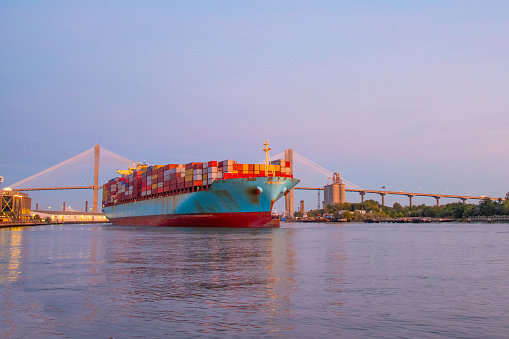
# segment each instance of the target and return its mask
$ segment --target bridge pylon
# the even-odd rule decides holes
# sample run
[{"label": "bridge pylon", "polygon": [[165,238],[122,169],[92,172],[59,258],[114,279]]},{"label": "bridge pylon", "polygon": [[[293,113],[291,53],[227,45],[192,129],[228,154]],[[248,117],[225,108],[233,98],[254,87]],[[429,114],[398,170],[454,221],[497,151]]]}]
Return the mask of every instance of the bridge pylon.
[{"label": "bridge pylon", "polygon": [[[293,218],[294,216],[294,189],[292,188],[285,196],[285,206],[286,214],[288,218]],[[285,161],[290,162],[290,174],[293,175],[293,152],[292,148],[288,148],[290,149],[285,150]]]},{"label": "bridge pylon", "polygon": [[98,195],[99,189],[99,167],[100,151],[100,147],[97,143],[95,146],[94,153],[95,153],[94,158],[94,184],[93,188],[94,192],[93,207],[93,212],[96,213],[98,212],[98,199],[99,193]]}]

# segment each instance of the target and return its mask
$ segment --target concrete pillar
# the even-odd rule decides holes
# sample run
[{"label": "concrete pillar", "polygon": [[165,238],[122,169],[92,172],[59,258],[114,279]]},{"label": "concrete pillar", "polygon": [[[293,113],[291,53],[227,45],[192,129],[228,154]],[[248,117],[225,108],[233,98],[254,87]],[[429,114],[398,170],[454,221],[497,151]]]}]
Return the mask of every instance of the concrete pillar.
[{"label": "concrete pillar", "polygon": [[291,218],[295,217],[294,216],[294,191],[292,188],[289,193],[290,200],[289,204],[289,210]]},{"label": "concrete pillar", "polygon": [[[285,197],[285,204],[287,215],[290,219],[294,217],[294,204],[293,200],[294,196],[294,189],[291,189],[287,195]],[[291,162],[290,163],[290,174],[293,175],[293,151],[290,147],[289,149],[285,150],[285,161]]]},{"label": "concrete pillar", "polygon": [[361,195],[361,202],[363,203],[365,200],[365,196],[366,192],[362,191],[358,193]]},{"label": "concrete pillar", "polygon": [[382,199],[382,206],[385,206],[385,195],[387,194],[383,193],[378,193],[381,195]]},{"label": "concrete pillar", "polygon": [[435,197],[436,199],[436,206],[440,206],[440,197]]},{"label": "concrete pillar", "polygon": [[65,213],[65,202],[63,202],[63,210]]},{"label": "concrete pillar", "polygon": [[464,203],[466,203],[467,199],[465,198],[461,198],[460,200]]},{"label": "concrete pillar", "polygon": [[96,213],[98,212],[98,194],[99,186],[98,188],[99,167],[99,160],[100,148],[98,144],[95,147],[94,168],[94,184],[93,188],[94,192],[93,209],[93,212]]},{"label": "concrete pillar", "polygon": [[88,201],[86,201],[85,212],[88,212]]},{"label": "concrete pillar", "polygon": [[412,203],[413,197],[412,195],[408,195],[409,199],[409,205],[410,207],[413,206],[413,201]]}]

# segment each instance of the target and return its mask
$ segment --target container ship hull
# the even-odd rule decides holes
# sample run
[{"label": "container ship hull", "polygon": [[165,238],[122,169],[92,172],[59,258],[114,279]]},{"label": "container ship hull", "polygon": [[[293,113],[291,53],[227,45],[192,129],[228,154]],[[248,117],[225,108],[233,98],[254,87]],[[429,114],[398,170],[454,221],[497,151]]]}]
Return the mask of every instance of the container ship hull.
[{"label": "container ship hull", "polygon": [[164,195],[142,200],[134,201],[103,207],[103,211],[113,225],[154,226],[207,227],[279,227],[279,220],[271,218],[273,204],[292,188],[299,183],[299,180],[288,177],[267,176],[267,177],[220,179],[215,181],[205,189],[189,192],[180,192],[169,195]]}]

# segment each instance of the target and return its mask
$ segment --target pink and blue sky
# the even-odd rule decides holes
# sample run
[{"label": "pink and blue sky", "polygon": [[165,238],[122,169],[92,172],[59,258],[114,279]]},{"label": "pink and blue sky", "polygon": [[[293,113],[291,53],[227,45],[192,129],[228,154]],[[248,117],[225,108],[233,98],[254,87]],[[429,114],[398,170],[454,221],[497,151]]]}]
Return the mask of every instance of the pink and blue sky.
[{"label": "pink and blue sky", "polygon": [[[508,191],[509,139],[509,1],[477,1],[360,1],[1,1],[0,6],[0,108],[3,145],[0,152],[0,176],[5,176],[5,184],[16,182],[56,164],[98,144],[125,157],[160,164],[232,158],[244,163],[263,160],[262,145],[267,138],[276,154],[288,147],[368,190],[385,186],[397,190],[431,193],[502,196]],[[434,204],[434,199],[414,199],[414,203]],[[316,196],[312,193],[306,206],[316,206]],[[407,205],[407,197],[390,199]]]}]

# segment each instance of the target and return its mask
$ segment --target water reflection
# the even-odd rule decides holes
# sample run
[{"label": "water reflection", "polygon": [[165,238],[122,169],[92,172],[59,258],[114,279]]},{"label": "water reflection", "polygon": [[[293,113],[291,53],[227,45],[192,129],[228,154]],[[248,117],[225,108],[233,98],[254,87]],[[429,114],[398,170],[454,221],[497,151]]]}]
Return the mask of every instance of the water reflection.
[{"label": "water reflection", "polygon": [[[113,266],[106,273],[108,281],[116,281],[115,302],[123,302],[127,309],[134,304],[152,304],[139,316],[159,319],[165,321],[176,321],[188,316],[189,312],[201,310],[201,331],[207,333],[219,329],[232,329],[249,326],[266,327],[267,331],[278,331],[282,323],[288,323],[279,318],[290,318],[289,304],[291,292],[296,288],[294,273],[295,250],[292,235],[280,230],[261,230],[195,229],[165,230],[158,229],[141,233],[135,230],[119,231],[124,235],[115,237],[114,242],[107,249],[105,260]],[[244,317],[261,316],[268,319],[247,324]]]},{"label": "water reflection", "polygon": [[[135,331],[142,337],[157,337],[169,333],[184,336],[209,335],[216,336],[219,332],[256,334],[261,336],[286,334],[302,330],[303,324],[320,321],[322,309],[334,307],[328,311],[336,314],[341,307],[344,252],[342,232],[319,232],[315,230],[289,229],[217,229],[126,227],[87,225],[76,226],[50,226],[1,230],[0,239],[2,246],[0,268],[2,289],[0,296],[4,302],[0,305],[1,325],[0,336],[28,336],[32,333],[78,337],[94,335],[129,336]],[[305,319],[301,324],[294,319]]]},{"label": "water reflection", "polygon": [[2,249],[0,253],[0,284],[17,281],[21,272],[20,271],[20,267],[22,252],[22,227],[13,227],[11,228],[6,228],[0,229],[0,242]]}]

